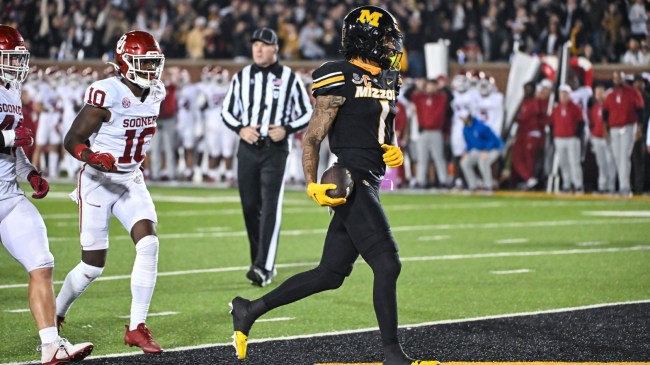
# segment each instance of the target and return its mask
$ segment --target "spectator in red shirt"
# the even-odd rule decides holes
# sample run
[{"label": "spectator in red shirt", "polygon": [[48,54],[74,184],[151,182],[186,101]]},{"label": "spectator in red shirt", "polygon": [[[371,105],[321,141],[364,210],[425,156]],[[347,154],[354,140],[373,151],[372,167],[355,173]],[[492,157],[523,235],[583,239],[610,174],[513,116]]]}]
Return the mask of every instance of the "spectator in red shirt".
[{"label": "spectator in red shirt", "polygon": [[446,120],[450,106],[447,94],[439,88],[437,79],[426,80],[424,91],[415,91],[411,99],[416,109],[419,132],[419,136],[417,152],[418,156],[418,164],[416,176],[417,185],[420,187],[427,187],[427,173],[429,162],[432,158],[435,167],[438,183],[441,187],[447,187],[449,183],[447,172],[447,162],[444,156],[444,150],[443,127]]},{"label": "spectator in red shirt", "polygon": [[624,196],[631,196],[630,180],[631,164],[631,156],[634,143],[637,134],[641,132],[640,122],[643,114],[644,102],[640,93],[631,86],[624,84],[624,75],[619,71],[614,71],[612,79],[614,86],[610,93],[606,96],[603,106],[603,118],[605,129],[609,130],[610,141],[615,164],[617,168],[619,187],[619,193]]},{"label": "spectator in red shirt", "polygon": [[583,192],[583,176],[580,158],[580,136],[584,129],[584,123],[581,109],[570,100],[571,87],[563,83],[559,88],[559,102],[553,109],[550,120],[556,153],[561,172],[562,182],[562,191],[568,192],[572,185],[575,192],[579,194]]},{"label": "spectator in red shirt", "polygon": [[597,84],[594,88],[594,96],[590,102],[589,113],[589,129],[591,132],[591,142],[592,150],[596,158],[596,162],[598,167],[598,193],[610,193],[615,191],[616,173],[616,168],[613,158],[609,141],[609,137],[602,118],[602,109],[605,98],[605,87],[601,84]]},{"label": "spectator in red shirt", "polygon": [[530,189],[534,188],[538,182],[536,175],[536,166],[540,163],[544,146],[544,127],[546,116],[546,109],[539,99],[535,97],[535,82],[530,82],[524,85],[524,99],[514,120],[518,126],[516,135],[511,154],[514,173],[525,183],[525,188]]}]

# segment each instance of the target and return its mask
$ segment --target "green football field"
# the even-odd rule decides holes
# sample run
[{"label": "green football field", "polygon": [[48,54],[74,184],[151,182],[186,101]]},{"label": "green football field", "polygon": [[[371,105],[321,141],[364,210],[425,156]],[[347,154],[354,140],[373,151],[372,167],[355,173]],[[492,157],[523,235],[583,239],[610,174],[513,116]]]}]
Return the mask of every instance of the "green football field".
[{"label": "green football field", "polygon": [[[398,284],[400,325],[408,324],[650,299],[650,200],[526,197],[471,195],[415,194],[390,192],[381,197],[400,247],[403,268]],[[160,243],[159,275],[148,322],[158,341],[165,349],[229,342],[232,329],[227,303],[236,295],[251,298],[264,294],[295,273],[314,267],[318,263],[329,218],[326,209],[317,207],[302,191],[286,191],[281,239],[277,260],[278,276],[268,288],[252,287],[244,276],[249,266],[249,252],[237,190],[151,187],[151,192],[158,210]],[[112,221],[109,258],[102,277],[90,286],[70,310],[62,335],[72,342],[91,341],[96,346],[93,356],[139,351],[125,346],[122,341],[130,306],[130,274],[135,252],[128,234],[116,219]],[[269,313],[252,330],[256,339],[377,327],[372,306],[372,273],[361,260],[341,289],[320,294]],[[4,250],[0,254],[0,363],[34,360],[40,356],[34,350],[40,341],[27,304],[27,274]],[[67,272],[79,262],[77,209],[67,196],[73,185],[55,184],[46,200],[34,202],[44,217],[55,261],[55,288],[57,292]]]}]

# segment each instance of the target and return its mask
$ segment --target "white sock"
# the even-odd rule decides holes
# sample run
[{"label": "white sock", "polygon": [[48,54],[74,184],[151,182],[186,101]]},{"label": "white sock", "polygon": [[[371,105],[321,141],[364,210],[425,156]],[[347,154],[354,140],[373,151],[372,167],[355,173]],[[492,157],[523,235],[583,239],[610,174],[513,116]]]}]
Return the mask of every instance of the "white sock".
[{"label": "white sock", "polygon": [[73,303],[86,289],[91,282],[101,275],[103,268],[96,267],[88,265],[83,262],[81,262],[67,274],[63,285],[56,299],[56,306],[57,316],[65,317],[70,307]]},{"label": "white sock", "polygon": [[138,324],[145,323],[154,289],[157,275],[157,269],[159,241],[157,236],[151,235],[142,238],[136,245],[136,256],[131,277],[131,285],[132,299],[129,330],[133,330],[137,328]]},{"label": "white sock", "polygon": [[56,327],[48,327],[40,330],[39,331],[39,336],[41,340],[41,344],[47,344],[52,343],[58,340],[59,338],[58,332]]},{"label": "white sock", "polygon": [[49,177],[52,178],[58,177],[58,175],[59,153],[54,152],[50,152],[48,156],[48,163]]}]

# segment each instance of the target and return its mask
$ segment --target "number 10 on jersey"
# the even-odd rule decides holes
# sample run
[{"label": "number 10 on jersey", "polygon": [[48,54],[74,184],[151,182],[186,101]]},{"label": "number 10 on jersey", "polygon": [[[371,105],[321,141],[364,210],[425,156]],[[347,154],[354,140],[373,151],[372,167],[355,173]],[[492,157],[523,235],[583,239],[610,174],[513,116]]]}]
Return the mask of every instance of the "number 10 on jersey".
[{"label": "number 10 on jersey", "polygon": [[[142,150],[144,143],[145,137],[149,135],[154,135],[157,127],[149,127],[144,129],[143,129],[141,133],[136,137],[137,130],[135,129],[126,130],[125,135],[126,139],[126,143],[123,155],[118,159],[118,163],[126,163],[124,164],[132,163],[133,160],[139,164],[144,158],[144,153],[143,155]],[[132,155],[134,141],[136,146],[134,151]]]}]

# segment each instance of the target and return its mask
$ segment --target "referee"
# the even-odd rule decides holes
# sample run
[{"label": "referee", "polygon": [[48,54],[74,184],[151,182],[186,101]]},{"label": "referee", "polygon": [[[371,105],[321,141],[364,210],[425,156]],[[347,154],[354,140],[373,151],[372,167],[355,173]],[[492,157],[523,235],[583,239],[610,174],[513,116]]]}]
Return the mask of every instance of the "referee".
[{"label": "referee", "polygon": [[311,116],[312,108],[309,97],[301,80],[291,69],[278,63],[277,54],[279,50],[278,38],[275,32],[268,28],[259,28],[252,34],[252,53],[254,63],[245,67],[233,77],[223,105],[222,117],[226,126],[238,133],[240,140],[238,152],[238,184],[244,217],[249,240],[252,265],[246,275],[253,284],[262,287],[270,283],[276,272],[274,267],[278,244],[281,219],[284,174],[289,150],[288,135],[306,127]]}]

